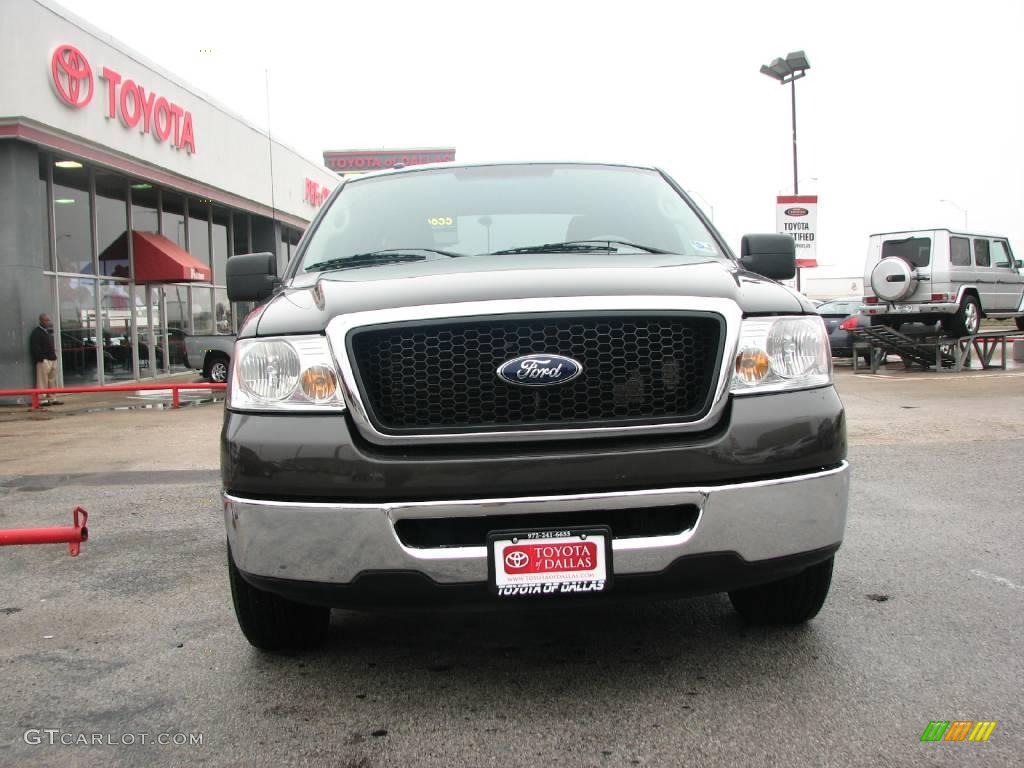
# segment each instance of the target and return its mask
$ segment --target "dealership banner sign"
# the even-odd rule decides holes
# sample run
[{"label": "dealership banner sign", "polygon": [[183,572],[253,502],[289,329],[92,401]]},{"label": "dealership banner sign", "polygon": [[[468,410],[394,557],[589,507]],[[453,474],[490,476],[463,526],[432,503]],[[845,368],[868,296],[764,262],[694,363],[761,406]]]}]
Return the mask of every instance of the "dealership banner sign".
[{"label": "dealership banner sign", "polygon": [[357,173],[388,169],[397,166],[408,166],[455,161],[455,148],[442,148],[440,149],[406,149],[371,151],[356,150],[346,151],[323,151],[324,163],[329,169],[342,173]]},{"label": "dealership banner sign", "polygon": [[777,196],[776,219],[778,233],[791,236],[794,240],[798,267],[803,268],[817,266],[817,209],[818,197],[814,195]]}]

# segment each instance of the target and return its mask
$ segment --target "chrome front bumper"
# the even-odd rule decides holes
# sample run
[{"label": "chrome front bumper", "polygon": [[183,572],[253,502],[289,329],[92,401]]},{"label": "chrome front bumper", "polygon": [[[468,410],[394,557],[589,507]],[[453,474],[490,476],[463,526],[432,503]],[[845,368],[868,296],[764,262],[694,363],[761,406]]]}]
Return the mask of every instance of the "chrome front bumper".
[{"label": "chrome front bumper", "polygon": [[394,522],[409,518],[460,517],[619,509],[639,509],[691,503],[700,509],[695,527],[678,535],[614,540],[613,545],[615,574],[659,573],[682,556],[702,553],[734,552],[747,561],[759,561],[812,551],[839,544],[844,536],[850,467],[845,463],[830,470],[760,482],[598,494],[420,502],[374,503],[313,503],[260,501],[224,495],[225,520],[231,550],[239,570],[255,576],[329,584],[349,584],[363,571],[416,571],[443,585],[487,581],[486,547],[415,549],[404,546],[396,535]]}]

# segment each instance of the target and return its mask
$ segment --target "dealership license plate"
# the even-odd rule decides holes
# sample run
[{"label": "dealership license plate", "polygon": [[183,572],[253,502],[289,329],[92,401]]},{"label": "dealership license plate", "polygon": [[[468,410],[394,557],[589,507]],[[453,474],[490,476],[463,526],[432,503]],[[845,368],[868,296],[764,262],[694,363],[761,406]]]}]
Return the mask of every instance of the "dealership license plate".
[{"label": "dealership license plate", "polygon": [[606,592],[612,587],[612,560],[611,531],[607,526],[583,529],[491,532],[488,537],[488,558],[489,580],[492,591],[500,597],[555,596]]}]

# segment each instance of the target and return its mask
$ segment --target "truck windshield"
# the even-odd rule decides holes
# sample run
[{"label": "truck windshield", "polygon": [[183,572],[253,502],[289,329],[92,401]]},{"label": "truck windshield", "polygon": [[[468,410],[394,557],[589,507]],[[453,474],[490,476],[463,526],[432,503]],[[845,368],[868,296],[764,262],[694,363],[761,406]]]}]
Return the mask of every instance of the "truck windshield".
[{"label": "truck windshield", "polygon": [[583,246],[594,252],[613,253],[626,258],[631,254],[666,253],[725,260],[714,238],[697,215],[657,171],[613,166],[539,164],[426,169],[413,172],[348,181],[310,237],[297,271],[316,271],[323,264],[338,269],[340,260],[383,251],[420,253],[425,259],[487,254],[497,259],[524,252],[549,253],[556,260],[562,252],[579,252]]}]

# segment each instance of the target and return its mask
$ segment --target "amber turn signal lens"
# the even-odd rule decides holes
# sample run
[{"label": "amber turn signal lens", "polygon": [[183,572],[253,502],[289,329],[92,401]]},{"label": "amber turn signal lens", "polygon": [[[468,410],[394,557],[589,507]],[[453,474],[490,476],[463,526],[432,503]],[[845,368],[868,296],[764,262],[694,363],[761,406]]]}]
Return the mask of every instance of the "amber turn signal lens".
[{"label": "amber turn signal lens", "polygon": [[755,384],[761,381],[768,375],[770,368],[770,360],[765,351],[758,349],[744,349],[736,358],[736,373],[746,384]]},{"label": "amber turn signal lens", "polygon": [[324,402],[331,399],[337,390],[338,384],[335,374],[331,369],[324,366],[313,366],[304,371],[301,378],[301,388],[306,397],[315,402]]}]

